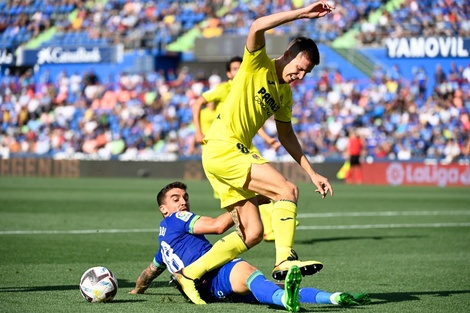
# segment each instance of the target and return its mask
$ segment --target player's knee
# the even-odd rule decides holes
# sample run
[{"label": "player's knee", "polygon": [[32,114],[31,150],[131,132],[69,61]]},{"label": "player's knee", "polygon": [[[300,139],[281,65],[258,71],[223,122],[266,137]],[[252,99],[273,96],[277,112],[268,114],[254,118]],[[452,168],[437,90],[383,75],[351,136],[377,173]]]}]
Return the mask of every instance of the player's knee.
[{"label": "player's knee", "polygon": [[281,195],[281,199],[291,200],[292,201],[297,202],[299,191],[297,186],[291,182],[287,181],[283,189],[283,194]]},{"label": "player's knee", "polygon": [[259,232],[251,232],[246,234],[245,240],[245,244],[250,248],[256,245],[262,241],[263,239],[263,231]]}]

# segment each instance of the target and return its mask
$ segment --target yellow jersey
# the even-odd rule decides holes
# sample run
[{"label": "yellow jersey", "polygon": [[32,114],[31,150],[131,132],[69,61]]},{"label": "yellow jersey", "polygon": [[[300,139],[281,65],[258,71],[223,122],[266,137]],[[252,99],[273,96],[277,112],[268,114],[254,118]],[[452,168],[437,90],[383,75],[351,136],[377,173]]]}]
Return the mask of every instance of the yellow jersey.
[{"label": "yellow jersey", "polygon": [[230,92],[226,99],[219,115],[212,124],[204,139],[205,142],[212,140],[222,140],[242,143],[246,147],[250,147],[253,138],[269,117],[274,114],[276,120],[284,122],[290,122],[292,117],[292,91],[289,84],[279,84],[275,67],[274,60],[269,59],[265,47],[250,53],[245,47],[243,59],[241,66],[232,83]]},{"label": "yellow jersey", "polygon": [[221,83],[214,88],[203,93],[202,96],[208,103],[213,101],[214,105],[214,109],[207,107],[201,110],[200,115],[201,133],[206,134],[212,123],[216,118],[220,112],[224,102],[230,91],[232,83],[232,80],[229,81]]}]

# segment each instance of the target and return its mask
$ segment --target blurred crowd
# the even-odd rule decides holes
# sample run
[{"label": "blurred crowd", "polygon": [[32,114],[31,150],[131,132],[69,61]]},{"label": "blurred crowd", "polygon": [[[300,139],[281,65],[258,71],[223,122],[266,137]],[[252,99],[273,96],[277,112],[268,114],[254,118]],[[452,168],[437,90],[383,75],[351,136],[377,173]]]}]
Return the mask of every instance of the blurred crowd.
[{"label": "blurred crowd", "polygon": [[[193,144],[194,130],[192,124],[191,104],[201,93],[209,88],[209,78],[193,77],[186,68],[168,74],[152,71],[141,74],[121,73],[103,80],[92,71],[84,73],[68,73],[64,71],[54,78],[46,72],[36,81],[30,70],[21,75],[7,71],[0,75],[0,154],[4,157],[14,154],[29,153],[60,158],[82,158],[86,157],[132,159],[153,159],[200,156],[200,148]],[[435,86],[423,85],[421,72],[416,70],[416,79],[408,82],[400,76],[400,67],[389,73],[378,68],[368,82],[343,79],[340,71],[323,70],[318,76],[311,75],[292,85],[294,98],[293,123],[307,155],[325,158],[340,158],[344,155],[349,131],[354,128],[365,142],[367,155],[376,159],[384,158],[406,160],[414,158],[430,158],[452,161],[469,157],[470,111],[470,63],[466,69],[445,70],[438,66],[433,74],[439,77]],[[255,138],[255,143],[269,160],[281,160],[288,155],[283,149],[274,152],[259,138]],[[265,130],[275,137],[275,122],[269,119]],[[428,87],[432,89],[431,96],[426,96]]]},{"label": "blurred crowd", "polygon": [[[160,159],[182,157],[198,157],[201,148],[193,144],[191,103],[210,86],[209,80],[222,81],[224,77],[213,78],[194,77],[184,68],[169,72],[117,73],[109,77],[101,77],[92,71],[71,74],[65,70],[55,78],[46,72],[36,79],[31,70],[14,72],[7,68],[0,75],[0,156],[6,157],[16,154],[34,154],[59,158],[81,158]],[[437,66],[433,73],[417,65],[413,81],[404,79],[398,66],[387,72],[378,67],[368,82],[344,79],[340,71],[325,70],[292,86],[294,97],[294,124],[305,151],[310,155],[322,158],[340,158],[344,156],[349,130],[355,128],[365,142],[367,157],[408,160],[414,158],[435,158],[450,162],[469,157],[470,63],[467,68],[444,68]],[[70,39],[66,34],[79,33],[105,44],[122,43],[128,49],[148,48],[160,51],[190,30],[199,30],[204,37],[236,34],[245,35],[251,22],[258,16],[308,4],[311,0],[242,1],[222,0],[177,0],[138,1],[120,0],[95,1],[67,0],[14,0],[0,2],[0,48],[14,48],[55,26],[55,42]],[[420,36],[470,36],[470,7],[466,0],[404,0],[399,7],[388,10],[383,9],[388,1],[343,0],[335,2],[335,12],[323,19],[297,22],[278,28],[274,32],[310,36],[318,42],[328,43],[351,30],[358,30],[358,40],[365,45],[380,44],[385,37]],[[257,137],[255,143],[269,160],[283,160],[288,154],[282,149],[273,152]],[[268,120],[266,131],[275,136],[274,121]],[[433,74],[437,85],[428,87],[427,78]]]},{"label": "blurred crowd", "polygon": [[[304,5],[314,1],[304,0],[297,1],[281,0],[274,1],[262,0],[239,1],[225,0],[195,0],[191,1],[181,0],[142,0],[138,1],[120,0],[92,1],[74,0],[53,1],[49,0],[14,0],[12,1],[0,1],[0,46],[14,50],[23,43],[35,38],[43,31],[55,28],[55,36],[44,42],[67,44],[69,39],[76,42],[76,37],[67,35],[72,34],[86,35],[88,40],[79,39],[84,43],[90,42],[107,44],[112,43],[122,43],[126,49],[146,48],[159,52],[165,50],[166,45],[176,40],[185,33],[191,30],[197,30],[205,37],[212,37],[224,34],[234,34],[245,35],[252,21],[259,16]],[[279,28],[276,32],[293,33],[314,36],[316,41],[323,42],[332,40],[349,30],[361,19],[367,17],[369,13],[378,8],[383,1],[343,0],[338,2],[335,14],[321,20],[315,20],[308,23],[298,23]]]},{"label": "blurred crowd", "polygon": [[[253,20],[258,16],[302,6],[315,0],[191,0],[141,0],[137,1],[123,0],[62,0],[58,1],[46,0],[14,0],[0,2],[0,48],[15,49],[23,43],[35,38],[42,32],[55,27],[55,36],[48,42],[67,44],[67,40],[77,40],[69,33],[87,36],[87,40],[81,42],[97,44],[122,43],[128,49],[146,48],[159,52],[164,51],[167,44],[175,41],[190,30],[198,30],[203,37],[214,37],[222,35],[246,35]],[[371,0],[342,0],[335,2],[336,9],[333,14],[321,19],[309,21],[299,21],[277,28],[273,32],[308,36],[320,43],[328,43],[351,30],[356,30],[359,42],[365,45],[381,44],[384,38],[391,38],[417,36],[470,36],[470,7],[467,0],[405,0],[401,1]]]},{"label": "blurred crowd", "polygon": [[438,37],[452,37],[459,36],[465,38],[470,37],[470,6],[467,0],[404,0],[396,11],[380,10],[375,18],[371,19],[362,18],[358,23],[359,27],[359,38],[361,43],[366,45],[373,44],[381,44],[385,38],[420,37],[429,37],[433,36]]}]

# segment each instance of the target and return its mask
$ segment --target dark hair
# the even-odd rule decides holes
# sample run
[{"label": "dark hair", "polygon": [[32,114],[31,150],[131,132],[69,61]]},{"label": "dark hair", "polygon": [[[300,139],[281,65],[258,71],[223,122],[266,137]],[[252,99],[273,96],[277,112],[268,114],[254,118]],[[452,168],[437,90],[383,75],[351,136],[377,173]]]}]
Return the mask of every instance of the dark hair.
[{"label": "dark hair", "polygon": [[243,58],[239,56],[235,56],[233,57],[227,62],[226,63],[226,71],[229,72],[231,68],[231,64],[235,62],[237,62],[241,63],[243,59],[241,59]]},{"label": "dark hair", "polygon": [[181,189],[186,191],[187,190],[187,186],[183,182],[175,181],[177,182],[173,182],[167,185],[161,189],[156,198],[158,206],[159,206],[163,203],[163,199],[164,199],[168,191],[176,188]]},{"label": "dark hair", "polygon": [[305,37],[297,37],[290,42],[286,50],[291,52],[294,59],[299,53],[304,53],[307,57],[314,65],[318,65],[320,62],[320,56],[318,48],[316,44],[312,39]]}]

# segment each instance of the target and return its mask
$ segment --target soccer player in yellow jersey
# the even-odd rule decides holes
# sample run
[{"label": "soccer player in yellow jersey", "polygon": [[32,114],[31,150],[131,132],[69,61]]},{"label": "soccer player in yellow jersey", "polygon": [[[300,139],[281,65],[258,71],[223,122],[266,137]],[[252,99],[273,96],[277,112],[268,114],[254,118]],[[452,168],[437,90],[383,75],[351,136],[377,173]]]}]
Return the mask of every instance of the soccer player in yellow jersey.
[{"label": "soccer player in yellow jersey", "polygon": [[242,61],[242,58],[238,56],[233,56],[226,64],[226,73],[228,81],[220,83],[214,88],[205,92],[200,96],[196,100],[192,105],[193,121],[195,129],[195,140],[196,144],[202,143],[204,136],[207,132],[210,126],[220,112],[224,102],[231,89],[232,81],[239,69]]},{"label": "soccer player in yellow jersey", "polygon": [[[220,113],[223,107],[223,105],[231,89],[233,79],[239,70],[242,60],[238,55],[230,59],[226,64],[226,74],[229,80],[219,84],[214,88],[205,92],[200,96],[196,100],[192,105],[192,110],[193,122],[195,129],[195,141],[198,145],[203,142],[204,137],[212,123]],[[276,139],[271,137],[265,132],[263,128],[259,128],[258,134],[262,139],[276,150],[280,147],[280,143]]]},{"label": "soccer player in yellow jersey", "polygon": [[290,267],[296,265],[300,268],[302,275],[312,275],[322,268],[322,263],[315,261],[300,261],[293,248],[298,195],[298,187],[287,179],[260,155],[251,151],[253,137],[270,116],[274,115],[280,142],[292,157],[306,172],[322,198],[334,192],[328,180],[315,171],[303,152],[291,123],[292,111],[292,93],[289,83],[303,79],[320,61],[319,51],[313,40],[303,37],[297,38],[290,42],[284,54],[272,61],[267,54],[265,44],[265,32],[283,24],[300,19],[315,19],[331,13],[334,7],[323,1],[319,1],[298,9],[276,13],[256,19],[251,25],[244,51],[243,62],[235,78],[230,92],[222,111],[205,136],[202,160],[205,172],[212,186],[220,196],[221,206],[232,214],[236,230],[217,241],[205,255],[174,275],[187,296],[196,304],[204,304],[195,287],[195,281],[205,273],[225,263],[259,243],[263,238],[263,228],[260,216],[256,194],[263,195],[275,201],[272,221],[275,234],[276,262],[272,273],[273,278],[279,280],[284,279]]},{"label": "soccer player in yellow jersey", "polygon": [[[228,81],[220,83],[216,87],[205,92],[200,96],[196,100],[192,105],[192,110],[193,122],[195,129],[195,140],[194,145],[201,144],[210,126],[222,109],[225,100],[231,90],[232,82],[240,67],[242,60],[241,56],[233,56],[226,64],[226,74]],[[264,228],[264,237],[266,241],[274,241],[274,234],[272,228],[272,214],[271,214],[273,202],[271,202],[260,206],[260,212]],[[279,141],[271,137],[265,132],[263,128],[259,128],[258,135],[276,151],[280,146]],[[218,199],[219,197],[216,191],[214,189],[214,197]],[[252,150],[257,149],[253,147],[252,146]],[[260,153],[256,150],[256,154]]]}]

